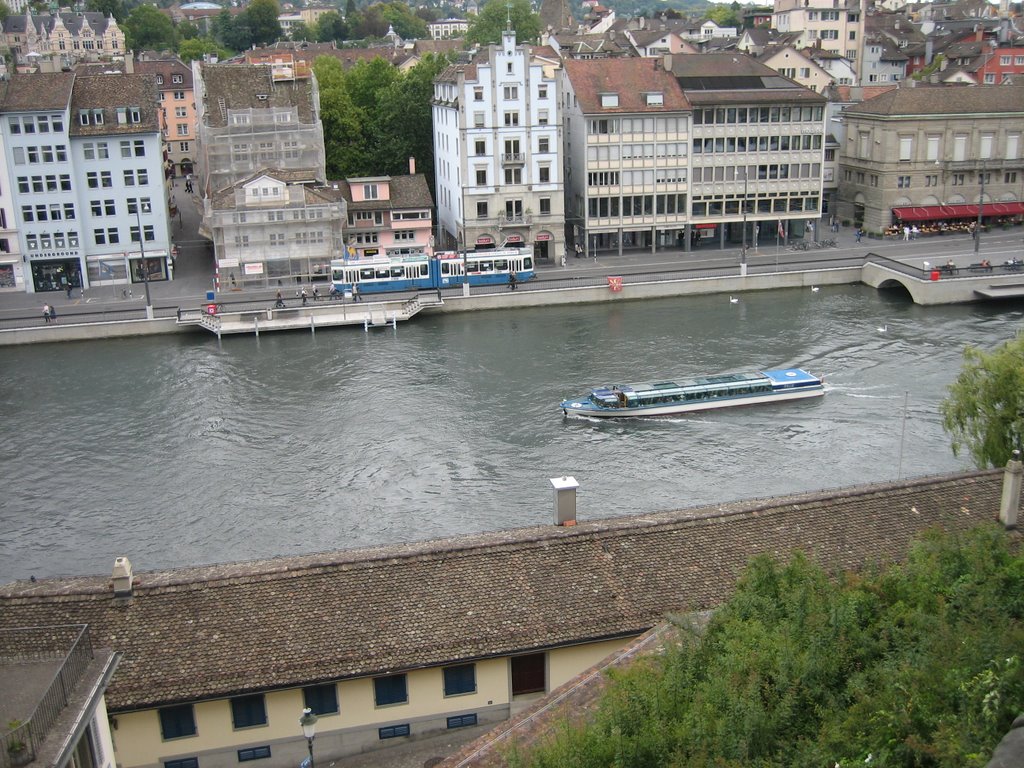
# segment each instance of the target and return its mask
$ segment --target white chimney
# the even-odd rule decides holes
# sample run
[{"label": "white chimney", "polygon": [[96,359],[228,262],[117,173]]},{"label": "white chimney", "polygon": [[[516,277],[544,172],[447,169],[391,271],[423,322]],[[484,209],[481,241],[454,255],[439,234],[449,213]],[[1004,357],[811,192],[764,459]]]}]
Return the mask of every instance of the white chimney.
[{"label": "white chimney", "polygon": [[113,590],[115,597],[128,597],[132,595],[132,583],[133,577],[131,564],[127,557],[116,557],[112,574]]},{"label": "white chimney", "polygon": [[1002,496],[999,513],[999,521],[1008,529],[1016,528],[1021,495],[1022,481],[1024,474],[1024,466],[1020,460],[1021,455],[1019,450],[1014,450],[1012,458],[1007,464],[1004,474]]},{"label": "white chimney", "polygon": [[550,482],[555,492],[554,523],[558,525],[567,527],[576,525],[576,499],[578,484],[574,477],[568,476],[557,478],[551,478]]},{"label": "white chimney", "polygon": [[409,157],[409,175],[415,175],[416,171],[416,165],[414,157]]}]

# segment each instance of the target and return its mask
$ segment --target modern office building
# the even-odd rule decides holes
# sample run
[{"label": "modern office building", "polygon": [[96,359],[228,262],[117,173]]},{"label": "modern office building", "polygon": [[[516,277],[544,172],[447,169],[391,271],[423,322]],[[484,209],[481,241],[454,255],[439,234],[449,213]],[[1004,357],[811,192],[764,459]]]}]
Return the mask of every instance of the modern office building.
[{"label": "modern office building", "polygon": [[471,63],[450,66],[435,79],[433,109],[436,203],[438,212],[439,248],[487,249],[505,245],[532,246],[537,257],[558,260],[565,254],[563,198],[562,129],[559,117],[559,60],[551,49],[517,45],[514,31],[505,31],[500,45],[490,45]]}]

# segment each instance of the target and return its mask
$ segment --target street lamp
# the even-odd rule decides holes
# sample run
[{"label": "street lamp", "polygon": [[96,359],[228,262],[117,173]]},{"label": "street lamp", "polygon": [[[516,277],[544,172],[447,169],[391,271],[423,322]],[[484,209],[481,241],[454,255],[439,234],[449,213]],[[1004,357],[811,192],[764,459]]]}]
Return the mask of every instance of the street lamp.
[{"label": "street lamp", "polygon": [[742,240],[741,263],[746,265],[747,249],[747,212],[748,190],[748,166],[744,166],[744,197],[742,203],[743,208],[742,229]]},{"label": "street lamp", "polygon": [[307,740],[309,756],[309,768],[314,768],[313,747],[313,742],[315,737],[316,725],[318,718],[312,712],[311,708],[305,708],[299,721],[303,734]]},{"label": "street lamp", "polygon": [[980,193],[977,218],[974,241],[974,253],[977,258],[979,252],[982,223],[982,213],[984,201],[985,180],[987,164],[982,160],[982,169],[979,173],[980,185]]},{"label": "street lamp", "polygon": [[136,214],[140,251],[140,258],[146,297],[146,311],[147,319],[153,320],[153,310],[149,286],[149,270],[145,260],[144,243],[144,234],[141,222],[141,212],[150,213],[152,208],[149,203],[138,200],[135,205],[135,216]]}]

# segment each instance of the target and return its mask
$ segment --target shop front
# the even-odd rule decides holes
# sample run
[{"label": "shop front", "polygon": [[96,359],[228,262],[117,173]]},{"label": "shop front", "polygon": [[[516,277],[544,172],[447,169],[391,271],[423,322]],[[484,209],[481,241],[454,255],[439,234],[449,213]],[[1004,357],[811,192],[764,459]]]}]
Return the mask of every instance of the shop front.
[{"label": "shop front", "polygon": [[30,263],[32,292],[40,293],[45,292],[66,291],[68,287],[75,288],[81,287],[82,283],[81,265],[77,251],[41,253],[33,256]]},{"label": "shop front", "polygon": [[554,257],[554,238],[552,233],[545,231],[536,234],[534,244],[534,255],[535,259],[550,259]]},{"label": "shop front", "polygon": [[6,253],[0,253],[0,291],[24,290],[24,275],[22,257]]},{"label": "shop front", "polygon": [[149,253],[132,252],[128,254],[129,266],[132,283],[156,282],[169,280],[167,251],[160,250]]},{"label": "shop front", "polygon": [[[898,235],[904,226],[916,226],[922,234],[944,234],[948,232],[969,232],[976,228],[979,218],[979,204],[953,204],[952,205],[902,206],[892,208],[892,225],[885,230],[886,235]],[[1020,224],[1024,215],[1024,203],[1013,201],[986,203],[980,206],[980,217],[982,226],[998,226]]]}]

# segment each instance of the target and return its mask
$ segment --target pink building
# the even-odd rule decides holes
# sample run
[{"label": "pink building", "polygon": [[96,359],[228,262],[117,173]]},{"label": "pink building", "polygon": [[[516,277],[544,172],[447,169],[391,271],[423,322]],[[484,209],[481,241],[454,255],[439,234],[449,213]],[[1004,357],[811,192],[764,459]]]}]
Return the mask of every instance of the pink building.
[{"label": "pink building", "polygon": [[385,256],[433,255],[432,214],[433,200],[425,178],[422,174],[412,174],[405,176],[385,176],[352,178],[336,183],[347,203],[348,217],[346,228],[346,239],[348,258],[369,258]]}]

